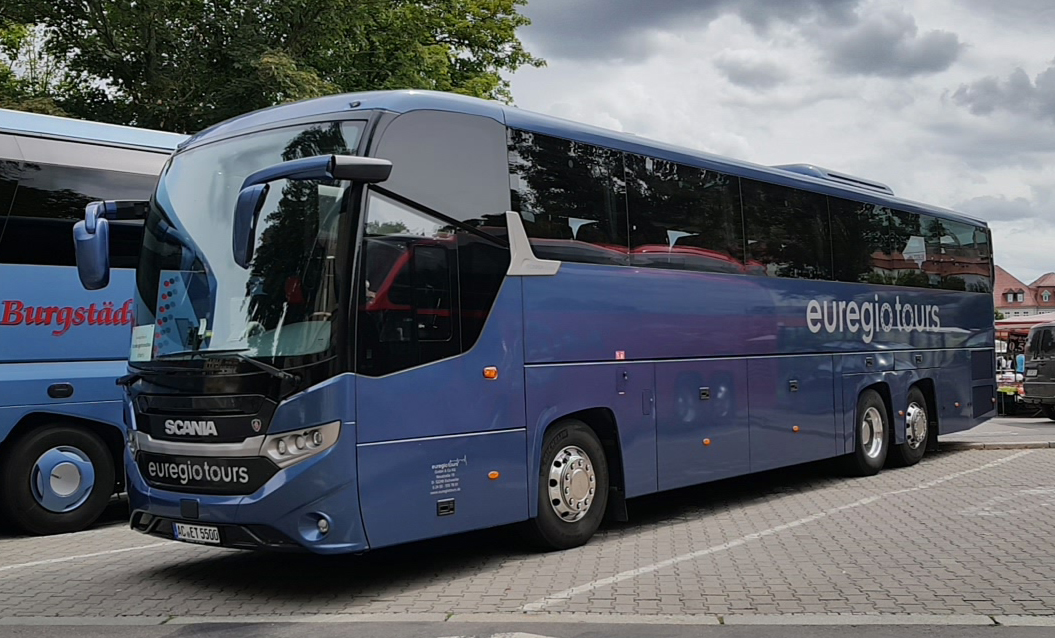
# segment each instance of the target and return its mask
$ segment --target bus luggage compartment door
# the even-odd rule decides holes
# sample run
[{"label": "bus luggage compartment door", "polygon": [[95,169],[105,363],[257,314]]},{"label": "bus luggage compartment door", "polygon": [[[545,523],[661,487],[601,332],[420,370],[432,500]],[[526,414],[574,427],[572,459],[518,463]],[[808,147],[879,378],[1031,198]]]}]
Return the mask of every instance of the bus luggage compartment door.
[{"label": "bus luggage compartment door", "polygon": [[361,510],[369,545],[373,548],[516,522],[528,519],[525,429],[363,444],[357,446]]},{"label": "bus luggage compartment door", "polygon": [[656,364],[657,412],[657,449],[660,489],[665,490],[746,473],[749,469],[748,397],[747,364],[745,360],[728,359],[715,361],[669,362]]},{"label": "bus luggage compartment door", "polygon": [[750,402],[750,427],[751,469],[757,471],[823,459],[837,455],[837,442],[834,411],[833,363],[831,355],[806,355],[798,356],[762,358],[749,360],[748,375]]}]

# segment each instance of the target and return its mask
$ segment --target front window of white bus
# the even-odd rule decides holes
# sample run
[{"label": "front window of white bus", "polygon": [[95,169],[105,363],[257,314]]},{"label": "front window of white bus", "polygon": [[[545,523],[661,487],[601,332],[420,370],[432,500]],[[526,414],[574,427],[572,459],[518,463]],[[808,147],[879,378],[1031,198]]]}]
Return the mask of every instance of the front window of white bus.
[{"label": "front window of white bus", "polygon": [[337,316],[339,291],[338,238],[350,190],[347,181],[278,179],[269,183],[252,234],[252,257],[246,267],[237,262],[232,246],[236,204],[244,179],[255,172],[283,162],[322,155],[355,155],[364,123],[347,121],[297,125],[244,135],[192,148],[175,155],[162,175],[148,214],[136,289],[136,318],[129,364],[145,372],[204,366],[201,362],[220,357],[239,361],[238,368],[274,368],[273,372],[309,365],[335,356],[334,323]]}]

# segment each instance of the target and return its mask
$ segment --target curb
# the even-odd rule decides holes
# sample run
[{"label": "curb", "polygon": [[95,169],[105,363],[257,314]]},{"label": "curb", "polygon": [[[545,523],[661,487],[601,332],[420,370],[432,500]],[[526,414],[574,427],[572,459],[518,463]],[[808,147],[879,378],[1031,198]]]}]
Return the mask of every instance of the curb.
[{"label": "curb", "polygon": [[978,442],[956,441],[939,441],[940,449],[945,450],[981,449],[986,450],[1027,449],[1038,449],[1055,448],[1055,441],[1043,442],[1044,441],[1024,442]]}]

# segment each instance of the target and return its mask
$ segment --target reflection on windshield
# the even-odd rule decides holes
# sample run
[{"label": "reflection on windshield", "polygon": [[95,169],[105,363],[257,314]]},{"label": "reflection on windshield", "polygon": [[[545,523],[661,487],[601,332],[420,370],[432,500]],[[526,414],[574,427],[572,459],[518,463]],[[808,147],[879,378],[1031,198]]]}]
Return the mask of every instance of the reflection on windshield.
[{"label": "reflection on windshield", "polygon": [[132,361],[197,350],[243,350],[247,356],[269,358],[311,355],[325,352],[331,349],[330,326],[338,304],[336,273],[337,235],[347,183],[281,180],[272,182],[257,225],[253,262],[244,270],[233,261],[231,231],[235,199],[244,178],[252,172],[283,161],[325,154],[354,154],[360,134],[360,123],[342,122],[284,128],[245,136],[201,147],[175,156],[163,175],[147,221],[141,265],[137,273],[137,318]]}]

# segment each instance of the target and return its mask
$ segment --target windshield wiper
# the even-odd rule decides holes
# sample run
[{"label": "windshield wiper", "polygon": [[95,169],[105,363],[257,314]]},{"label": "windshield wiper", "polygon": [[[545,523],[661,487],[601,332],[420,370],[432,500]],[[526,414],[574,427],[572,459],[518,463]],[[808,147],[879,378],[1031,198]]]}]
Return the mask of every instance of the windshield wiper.
[{"label": "windshield wiper", "polygon": [[248,363],[282,380],[289,380],[295,383],[300,379],[299,375],[285,371],[244,354],[246,350],[188,350],[179,352],[169,353],[156,357],[156,360],[172,359],[181,356],[196,356],[206,359],[214,359],[232,357]]},{"label": "windshield wiper", "polygon": [[283,370],[246,355],[242,352],[235,351],[220,356],[232,356],[248,363],[266,372],[279,379],[291,381],[295,383],[300,379],[299,375]]}]

